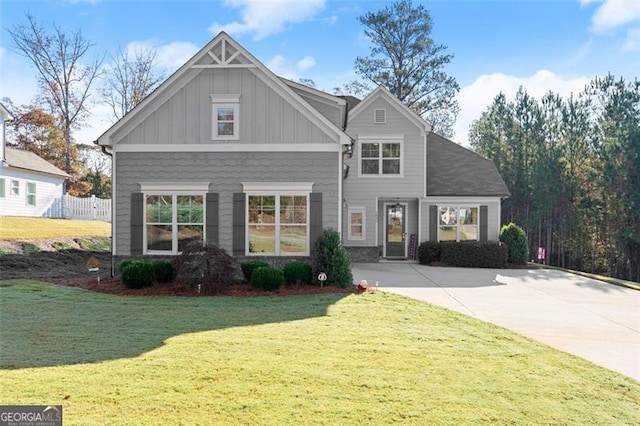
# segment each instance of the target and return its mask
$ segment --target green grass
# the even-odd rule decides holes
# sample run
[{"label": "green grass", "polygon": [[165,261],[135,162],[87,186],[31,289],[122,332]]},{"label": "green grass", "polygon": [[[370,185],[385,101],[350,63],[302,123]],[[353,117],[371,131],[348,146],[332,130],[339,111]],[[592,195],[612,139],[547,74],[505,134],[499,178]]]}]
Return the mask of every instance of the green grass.
[{"label": "green grass", "polygon": [[18,240],[41,239],[60,237],[77,237],[96,236],[109,237],[111,234],[111,225],[107,222],[58,219],[36,218],[8,217],[0,217],[0,240]]},{"label": "green grass", "polygon": [[332,294],[292,297],[224,298],[158,298],[118,297],[23,280],[0,282],[0,404],[63,404],[65,425],[124,424],[417,424],[640,424],[640,383],[492,325],[446,310],[379,291],[357,295]]}]

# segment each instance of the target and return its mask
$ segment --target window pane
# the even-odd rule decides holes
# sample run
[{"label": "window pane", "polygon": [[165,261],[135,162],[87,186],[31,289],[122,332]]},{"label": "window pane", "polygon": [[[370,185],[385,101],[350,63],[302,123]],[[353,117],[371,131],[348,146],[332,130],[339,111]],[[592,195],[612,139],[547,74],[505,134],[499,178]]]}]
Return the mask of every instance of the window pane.
[{"label": "window pane", "polygon": [[275,225],[249,225],[249,252],[253,253],[275,254]]},{"label": "window pane", "polygon": [[287,226],[281,226],[280,231],[280,250],[281,254],[286,253],[298,254],[306,252],[307,246],[307,226],[293,226],[289,225]]},{"label": "window pane", "polygon": [[448,225],[453,226],[457,224],[457,209],[449,207],[441,207],[439,210],[439,225]]},{"label": "window pane", "polygon": [[361,150],[362,154],[362,158],[378,158],[379,156],[379,144],[377,143],[363,143],[362,146]]},{"label": "window pane", "polygon": [[203,225],[178,225],[178,251],[182,251],[189,243],[203,240]]},{"label": "window pane", "polygon": [[470,240],[475,241],[479,240],[478,235],[478,226],[476,225],[460,225],[460,241]]},{"label": "window pane", "polygon": [[383,144],[383,158],[400,158],[400,144],[396,143],[385,143],[387,144]]},{"label": "window pane", "polygon": [[14,195],[19,195],[19,181],[13,180],[11,182],[11,194]]},{"label": "window pane", "polygon": [[351,230],[351,237],[354,238],[361,238],[363,237],[362,230],[362,225],[352,225]]},{"label": "window pane", "polygon": [[203,223],[203,196],[177,196],[177,223],[192,223],[196,224]]},{"label": "window pane", "polygon": [[440,226],[439,240],[442,241],[456,241],[457,237],[456,232],[457,234],[457,228],[454,226]]},{"label": "window pane", "polygon": [[218,121],[233,121],[234,119],[234,109],[229,107],[219,107],[221,108],[217,108],[217,117]]},{"label": "window pane", "polygon": [[217,128],[218,130],[218,135],[221,136],[233,136],[234,134],[234,123],[232,122],[218,122]]},{"label": "window pane", "polygon": [[377,160],[362,160],[362,174],[369,174],[378,175],[379,173],[379,160],[375,159]]},{"label": "window pane", "polygon": [[147,225],[147,249],[149,250],[172,251],[172,225]]},{"label": "window pane", "polygon": [[275,224],[275,196],[249,196],[249,218],[248,222],[251,224]]},{"label": "window pane", "polygon": [[383,160],[383,174],[400,174],[400,161],[399,159],[389,160],[385,160],[387,159]]},{"label": "window pane", "polygon": [[146,197],[146,222],[151,223],[172,223],[172,217],[173,213],[172,208],[172,195],[152,195]]},{"label": "window pane", "polygon": [[280,223],[293,224],[307,224],[307,203],[306,196],[280,196]]},{"label": "window pane", "polygon": [[478,225],[478,208],[459,208],[459,222],[462,224],[469,225],[473,224],[474,225]]}]

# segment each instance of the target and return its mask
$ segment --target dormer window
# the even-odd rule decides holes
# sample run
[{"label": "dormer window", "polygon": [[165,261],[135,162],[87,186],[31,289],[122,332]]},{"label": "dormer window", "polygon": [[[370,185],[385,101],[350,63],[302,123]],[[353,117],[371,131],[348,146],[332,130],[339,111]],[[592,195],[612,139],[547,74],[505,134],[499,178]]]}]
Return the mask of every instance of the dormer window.
[{"label": "dormer window", "polygon": [[240,95],[211,95],[212,103],[213,122],[212,137],[213,140],[239,140],[239,103]]}]

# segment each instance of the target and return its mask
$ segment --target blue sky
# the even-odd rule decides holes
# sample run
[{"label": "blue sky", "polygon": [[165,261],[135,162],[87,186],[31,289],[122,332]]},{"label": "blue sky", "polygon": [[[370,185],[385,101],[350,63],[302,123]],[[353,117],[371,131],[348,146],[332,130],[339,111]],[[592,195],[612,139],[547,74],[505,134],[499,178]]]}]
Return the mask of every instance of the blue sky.
[{"label": "blue sky", "polygon": [[[328,91],[357,77],[353,71],[354,58],[369,54],[369,43],[357,18],[367,12],[380,10],[391,2],[354,0],[223,0],[174,1],[166,0],[1,0],[0,5],[0,97],[9,97],[17,104],[30,103],[36,94],[35,71],[27,60],[18,54],[6,29],[26,21],[25,13],[30,13],[43,22],[56,24],[66,30],[81,29],[84,36],[95,44],[90,53],[94,56],[140,46],[152,46],[158,50],[158,64],[168,76],[221,30],[225,30],[275,73],[291,79],[308,78],[313,79],[319,89]],[[520,85],[537,98],[550,90],[565,96],[578,92],[595,76],[610,73],[628,80],[637,78],[640,67],[640,1],[634,0],[492,0],[413,1],[424,5],[431,13],[434,25],[432,36],[437,43],[446,45],[454,58],[445,71],[456,78],[461,88],[458,98],[461,108],[454,140],[466,145],[469,126],[491,102],[500,90],[512,97]],[[76,140],[86,143],[96,139],[111,123],[107,109],[94,94],[87,126],[75,134]]]}]

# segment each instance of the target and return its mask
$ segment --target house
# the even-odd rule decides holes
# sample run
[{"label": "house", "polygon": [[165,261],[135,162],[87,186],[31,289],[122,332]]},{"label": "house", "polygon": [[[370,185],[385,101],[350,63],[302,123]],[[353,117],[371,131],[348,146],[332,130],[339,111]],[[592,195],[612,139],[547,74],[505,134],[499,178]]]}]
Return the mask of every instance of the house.
[{"label": "house", "polygon": [[33,153],[6,146],[5,141],[5,124],[13,118],[6,108],[0,103],[0,159],[0,216],[31,216],[38,217],[51,215],[51,209],[64,193],[64,181],[69,175]]},{"label": "house", "polygon": [[189,241],[198,240],[215,243],[236,256],[308,256],[314,242],[325,227],[341,230],[344,244],[354,260],[403,259],[412,257],[417,242],[425,240],[494,240],[498,238],[501,197],[509,195],[503,181],[490,161],[431,132],[431,126],[401,103],[387,89],[380,87],[360,102],[356,98],[335,96],[278,77],[223,31],[96,141],[113,155],[113,253],[117,256],[163,255],[178,254]]}]

